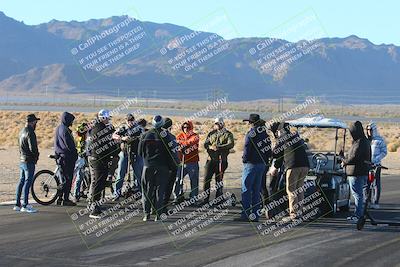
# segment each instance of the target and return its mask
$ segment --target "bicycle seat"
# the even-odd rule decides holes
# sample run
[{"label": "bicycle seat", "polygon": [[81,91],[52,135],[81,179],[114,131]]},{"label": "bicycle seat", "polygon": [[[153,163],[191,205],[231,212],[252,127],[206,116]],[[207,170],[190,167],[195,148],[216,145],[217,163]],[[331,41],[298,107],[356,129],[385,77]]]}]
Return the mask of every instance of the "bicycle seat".
[{"label": "bicycle seat", "polygon": [[49,158],[57,160],[59,157],[58,155],[48,155]]}]

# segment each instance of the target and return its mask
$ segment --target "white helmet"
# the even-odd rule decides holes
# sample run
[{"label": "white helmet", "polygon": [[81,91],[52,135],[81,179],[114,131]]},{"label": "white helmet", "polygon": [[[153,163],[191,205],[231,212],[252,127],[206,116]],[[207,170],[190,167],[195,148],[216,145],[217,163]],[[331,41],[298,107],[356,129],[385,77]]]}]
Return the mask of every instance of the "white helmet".
[{"label": "white helmet", "polygon": [[110,119],[112,117],[110,111],[106,109],[103,109],[99,111],[98,114],[98,118],[101,120]]}]

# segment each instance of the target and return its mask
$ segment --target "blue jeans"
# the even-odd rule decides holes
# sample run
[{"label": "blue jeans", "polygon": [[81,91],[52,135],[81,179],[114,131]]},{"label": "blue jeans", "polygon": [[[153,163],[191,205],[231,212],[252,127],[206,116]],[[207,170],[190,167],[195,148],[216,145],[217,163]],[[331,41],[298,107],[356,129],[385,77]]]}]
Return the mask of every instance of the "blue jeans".
[{"label": "blue jeans", "polygon": [[261,187],[262,179],[266,166],[262,163],[255,164],[249,163],[244,163],[242,178],[242,187],[241,191],[242,205],[243,210],[242,211],[241,217],[247,220],[252,212],[257,220],[259,216],[259,211],[261,208],[261,204],[260,191]]},{"label": "blue jeans", "polygon": [[[124,181],[125,176],[128,170],[128,154],[121,151],[119,154],[119,159],[117,171],[117,178],[116,180],[114,196],[117,197],[121,196],[123,183]],[[131,166],[133,169],[133,174],[134,176],[132,180],[131,178],[131,188],[135,188],[140,191],[141,191],[141,179],[143,167],[143,159],[138,155],[131,157]]]},{"label": "blue jeans", "polygon": [[74,195],[75,198],[79,198],[80,196],[80,190],[82,181],[84,177],[84,173],[86,164],[86,161],[84,164],[85,159],[81,157],[78,157],[78,160],[76,161],[74,173],[76,177],[75,181],[75,185]]},{"label": "blue jeans", "polygon": [[22,191],[24,200],[22,206],[23,207],[26,207],[28,204],[29,193],[32,183],[34,175],[35,169],[35,164],[33,163],[29,163],[21,162],[20,165],[20,180],[17,186],[16,193],[16,206],[17,206],[21,207],[21,203],[20,201]]},{"label": "blue jeans", "polygon": [[363,215],[364,195],[364,188],[367,184],[367,182],[368,176],[348,176],[348,179],[353,198],[354,198],[355,202],[355,213],[354,215],[359,218]]},{"label": "blue jeans", "polygon": [[175,187],[174,194],[175,198],[178,198],[182,196],[184,192],[183,191],[183,180],[186,175],[189,175],[191,190],[190,196],[191,198],[197,196],[198,194],[199,188],[198,190],[199,184],[199,166],[198,162],[194,162],[196,163],[186,163],[183,168],[183,176],[182,173],[182,169],[181,165],[178,169],[175,183]]}]

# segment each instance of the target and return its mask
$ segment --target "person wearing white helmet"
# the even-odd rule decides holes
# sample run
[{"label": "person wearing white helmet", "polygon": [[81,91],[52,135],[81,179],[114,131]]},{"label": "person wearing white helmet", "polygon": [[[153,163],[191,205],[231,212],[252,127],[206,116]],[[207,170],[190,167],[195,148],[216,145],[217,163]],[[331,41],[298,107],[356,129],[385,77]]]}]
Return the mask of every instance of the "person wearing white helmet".
[{"label": "person wearing white helmet", "polygon": [[[370,141],[371,145],[371,160],[373,164],[380,165],[382,160],[386,157],[387,153],[387,146],[385,141],[379,133],[377,126],[373,121],[367,125],[366,129],[367,133],[367,136]],[[376,189],[376,193],[374,199],[372,199],[371,208],[374,209],[379,209],[379,203],[381,192],[381,169],[379,166],[375,174]]]},{"label": "person wearing white helmet", "polygon": [[207,150],[208,156],[205,167],[204,190],[206,194],[206,198],[203,200],[203,204],[207,204],[209,202],[210,192],[210,186],[212,177],[215,175],[216,185],[216,198],[222,196],[223,184],[222,182],[223,178],[223,174],[228,166],[228,156],[231,150],[234,146],[234,138],[232,133],[225,128],[225,124],[223,118],[219,117],[214,120],[213,130],[208,134],[206,140],[204,144],[205,149]]},{"label": "person wearing white helmet", "polygon": [[97,118],[98,116],[98,120],[103,122],[105,125],[109,124],[109,123],[111,119],[112,118],[111,113],[109,110],[105,109],[101,109],[98,113]]},{"label": "person wearing white helmet", "polygon": [[109,164],[111,157],[116,156],[119,152],[119,142],[111,138],[115,130],[110,122],[111,116],[110,111],[103,109],[99,111],[99,112],[95,123],[88,133],[88,142],[87,146],[90,171],[92,179],[90,191],[91,192],[90,207],[91,212],[89,215],[90,218],[101,218],[101,210],[100,203],[101,195],[104,189],[107,177],[109,173]]}]

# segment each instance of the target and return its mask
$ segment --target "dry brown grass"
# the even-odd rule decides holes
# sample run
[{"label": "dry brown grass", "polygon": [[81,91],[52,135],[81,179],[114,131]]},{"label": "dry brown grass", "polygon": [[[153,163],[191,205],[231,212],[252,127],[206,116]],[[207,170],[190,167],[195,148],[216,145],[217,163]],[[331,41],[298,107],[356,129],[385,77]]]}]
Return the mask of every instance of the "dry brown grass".
[{"label": "dry brown grass", "polygon": [[[4,111],[0,111],[0,143],[2,147],[14,147],[18,145],[18,134],[20,130],[24,125],[26,115],[31,112]],[[51,148],[53,145],[54,132],[60,120],[60,112],[36,112],[35,114],[41,118],[36,130],[39,146],[41,148]],[[334,146],[334,131],[330,130],[323,130],[319,129],[306,136],[310,139],[309,144],[311,148],[319,150],[331,150]],[[384,123],[378,125],[380,132],[387,142],[389,151],[394,152],[398,150],[400,146],[400,132],[397,124],[393,124]],[[249,126],[239,120],[226,120],[226,127],[235,135],[235,151],[242,151],[244,136]],[[201,118],[195,121],[195,130],[199,133],[201,142],[205,140],[207,134],[212,128],[214,122],[210,119],[205,119]],[[76,118],[74,123],[73,128],[79,123],[83,121],[88,121],[94,118],[94,114],[82,113],[74,113]],[[171,117],[174,122],[174,126],[172,132],[176,134],[180,131],[179,126],[184,118],[180,117]],[[124,121],[123,115],[113,117],[113,124],[117,126]],[[350,144],[350,136],[348,136],[347,142],[347,149]],[[145,116],[146,120],[151,121],[151,116]],[[342,141],[342,138],[339,138],[339,145]]]}]

